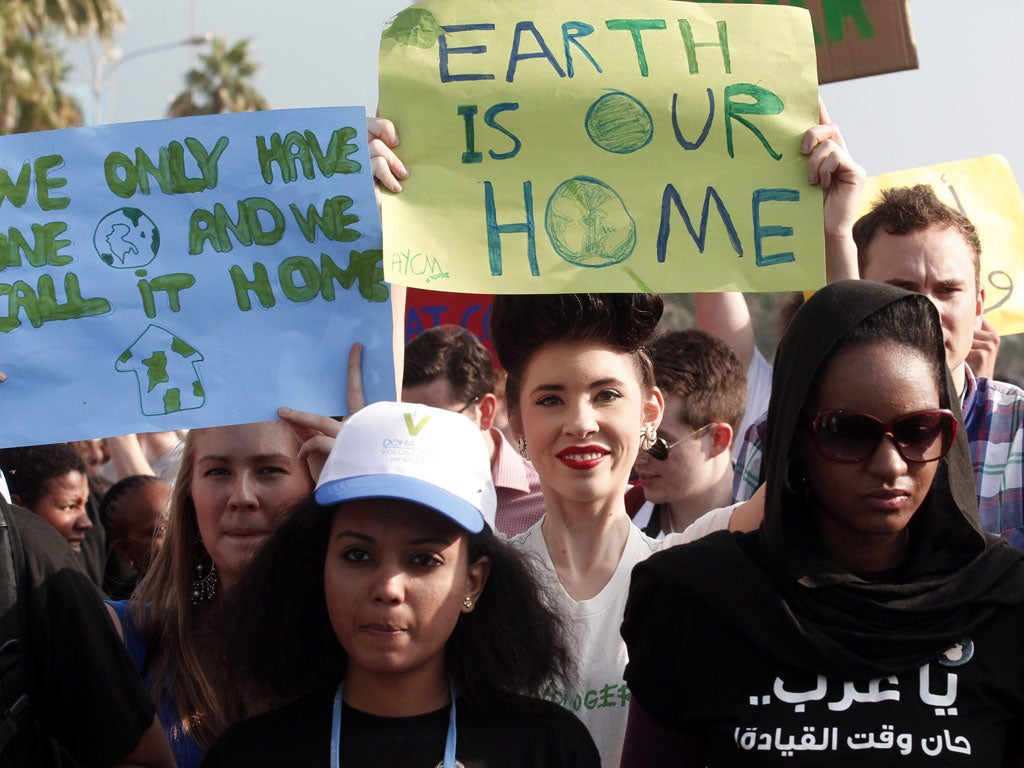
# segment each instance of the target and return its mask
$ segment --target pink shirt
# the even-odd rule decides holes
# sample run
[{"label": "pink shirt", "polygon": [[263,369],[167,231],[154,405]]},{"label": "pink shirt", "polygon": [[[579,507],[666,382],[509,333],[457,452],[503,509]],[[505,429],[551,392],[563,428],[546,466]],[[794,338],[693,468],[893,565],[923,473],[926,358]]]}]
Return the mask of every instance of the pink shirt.
[{"label": "pink shirt", "polygon": [[492,466],[492,474],[497,496],[497,506],[495,524],[499,531],[509,537],[515,536],[529,529],[545,513],[545,507],[539,477],[532,464],[520,456],[514,447],[500,431],[492,428],[490,432],[496,447],[496,451]]}]

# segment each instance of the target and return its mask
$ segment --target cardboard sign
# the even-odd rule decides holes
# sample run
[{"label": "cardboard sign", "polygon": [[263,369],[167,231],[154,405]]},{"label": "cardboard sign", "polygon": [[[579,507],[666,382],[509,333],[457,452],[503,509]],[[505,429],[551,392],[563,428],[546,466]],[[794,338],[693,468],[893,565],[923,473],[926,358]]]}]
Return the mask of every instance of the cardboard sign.
[{"label": "cardboard sign", "polygon": [[388,281],[431,290],[478,293],[548,293],[586,291],[772,291],[819,287],[824,281],[821,194],[807,183],[806,159],[798,151],[803,132],[818,119],[811,17],[801,8],[709,6],[661,0],[567,2],[431,0],[400,11],[382,35],[380,66],[380,112],[395,121],[401,134],[403,159],[411,173],[401,194],[384,196],[385,271]]},{"label": "cardboard sign", "polygon": [[345,375],[350,344],[364,343],[364,382],[368,401],[394,397],[391,308],[381,266],[380,233],[365,138],[365,114],[362,107],[249,113],[15,135],[0,139],[0,367],[9,377],[0,387],[0,445],[7,446],[272,419],[279,404],[335,415],[345,412]]},{"label": "cardboard sign", "polygon": [[958,209],[971,220],[978,232],[982,247],[981,264],[981,283],[985,293],[985,315],[1002,336],[1024,332],[1024,198],[1007,161],[1002,156],[990,155],[984,157],[894,172],[869,178],[864,191],[861,214],[866,213],[872,206],[881,190],[892,187],[926,184],[932,187],[937,197],[950,206]]},{"label": "cardboard sign", "polygon": [[440,325],[457,325],[474,334],[488,349],[495,356],[493,345],[490,338],[490,320],[494,296],[490,295],[451,293],[418,289],[408,289],[406,301],[405,339],[406,343],[427,329]]},{"label": "cardboard sign", "polygon": [[819,83],[827,83],[917,68],[918,62],[907,0],[697,0],[701,2],[717,3],[789,5],[808,9],[812,16],[817,54]]}]

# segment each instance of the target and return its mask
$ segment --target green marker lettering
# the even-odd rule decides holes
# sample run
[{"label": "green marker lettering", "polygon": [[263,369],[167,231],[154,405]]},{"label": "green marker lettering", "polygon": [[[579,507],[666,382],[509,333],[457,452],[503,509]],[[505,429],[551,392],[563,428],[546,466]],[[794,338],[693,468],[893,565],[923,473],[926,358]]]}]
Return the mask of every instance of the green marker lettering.
[{"label": "green marker lettering", "polygon": [[[725,115],[727,148],[730,157],[735,157],[733,139],[732,121],[735,120],[745,126],[754,134],[771,157],[775,160],[780,160],[783,156],[773,149],[765,136],[750,120],[746,119],[743,115],[764,115],[769,116],[781,114],[785,107],[781,99],[772,91],[752,83],[736,83],[725,86]],[[749,97],[754,101],[737,100],[737,97]]]},{"label": "green marker lettering", "polygon": [[190,217],[189,230],[189,254],[196,255],[201,254],[208,242],[217,253],[230,252],[234,247],[228,234],[233,235],[238,244],[243,246],[260,245],[274,245],[282,239],[285,231],[285,216],[272,201],[261,197],[253,197],[237,202],[237,219],[232,218],[223,204],[216,203],[212,211],[196,208]]},{"label": "green marker lettering", "polygon": [[660,19],[615,19],[606,21],[606,26],[609,30],[618,31],[629,31],[631,35],[638,62],[641,77],[647,77],[649,73],[648,65],[642,39],[641,32],[649,30],[665,30],[667,26],[665,21]]},{"label": "green marker lettering", "polygon": [[235,292],[237,307],[243,311],[250,311],[252,306],[249,296],[250,292],[255,295],[261,306],[266,309],[273,307],[276,303],[266,267],[261,262],[253,262],[253,278],[249,279],[245,274],[242,267],[238,265],[231,266],[229,272]]},{"label": "green marker lettering", "polygon": [[317,296],[320,292],[320,274],[315,263],[306,256],[294,256],[286,259],[279,265],[278,276],[282,291],[289,300],[300,303],[308,302]]},{"label": "green marker lettering", "polygon": [[359,238],[360,233],[349,226],[358,222],[358,216],[345,213],[353,204],[352,198],[345,196],[337,196],[324,201],[322,212],[317,210],[315,205],[309,205],[304,216],[297,205],[293,203],[289,206],[294,218],[307,242],[313,243],[317,236],[317,230],[329,240],[337,242],[349,242]]},{"label": "green marker lettering", "polygon": [[0,166],[0,206],[2,206],[5,200],[9,200],[17,208],[23,206],[27,200],[31,184],[31,166],[30,162],[24,162],[15,183],[7,170]]},{"label": "green marker lettering", "polygon": [[71,245],[71,241],[60,237],[68,229],[64,222],[50,222],[46,224],[32,224],[32,231],[34,245],[30,245],[26,236],[16,228],[10,228],[6,236],[0,233],[0,272],[9,267],[23,266],[23,256],[32,267],[55,266],[65,266],[73,261],[73,257],[59,252],[64,248]]},{"label": "green marker lettering", "polygon": [[36,177],[36,191],[37,201],[40,207],[44,211],[61,210],[67,208],[70,204],[70,198],[63,196],[53,198],[50,194],[52,190],[63,188],[68,183],[64,177],[50,177],[49,173],[51,169],[63,167],[64,163],[63,156],[56,154],[43,156],[37,159],[34,164]]}]

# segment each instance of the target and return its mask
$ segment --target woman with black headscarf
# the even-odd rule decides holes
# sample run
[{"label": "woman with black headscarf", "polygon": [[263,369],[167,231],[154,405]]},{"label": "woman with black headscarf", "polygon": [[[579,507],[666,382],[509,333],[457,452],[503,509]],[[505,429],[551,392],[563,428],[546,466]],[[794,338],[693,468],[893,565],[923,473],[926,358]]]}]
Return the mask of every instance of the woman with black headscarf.
[{"label": "woman with black headscarf", "polygon": [[766,511],[761,529],[749,534],[719,533],[656,555],[635,568],[622,631],[631,658],[626,675],[633,696],[622,766],[863,765],[1003,766],[1024,760],[1024,660],[1018,646],[1024,633],[1024,563],[1019,552],[980,529],[973,475],[957,399],[946,369],[939,314],[925,297],[866,281],[846,281],[823,288],[798,313],[778,350],[768,417]]}]

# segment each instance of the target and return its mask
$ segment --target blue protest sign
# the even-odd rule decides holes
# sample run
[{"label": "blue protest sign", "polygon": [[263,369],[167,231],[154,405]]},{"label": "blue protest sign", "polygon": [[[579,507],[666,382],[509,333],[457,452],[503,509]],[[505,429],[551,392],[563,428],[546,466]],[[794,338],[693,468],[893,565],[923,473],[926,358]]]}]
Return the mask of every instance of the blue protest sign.
[{"label": "blue protest sign", "polygon": [[34,444],[136,432],[228,424],[274,418],[279,404],[333,415],[344,413],[347,358],[351,343],[362,342],[366,401],[395,398],[389,287],[383,279],[379,225],[369,164],[363,109],[349,107],[232,114],[0,137],[0,367],[9,377],[0,387],[0,446]]}]

